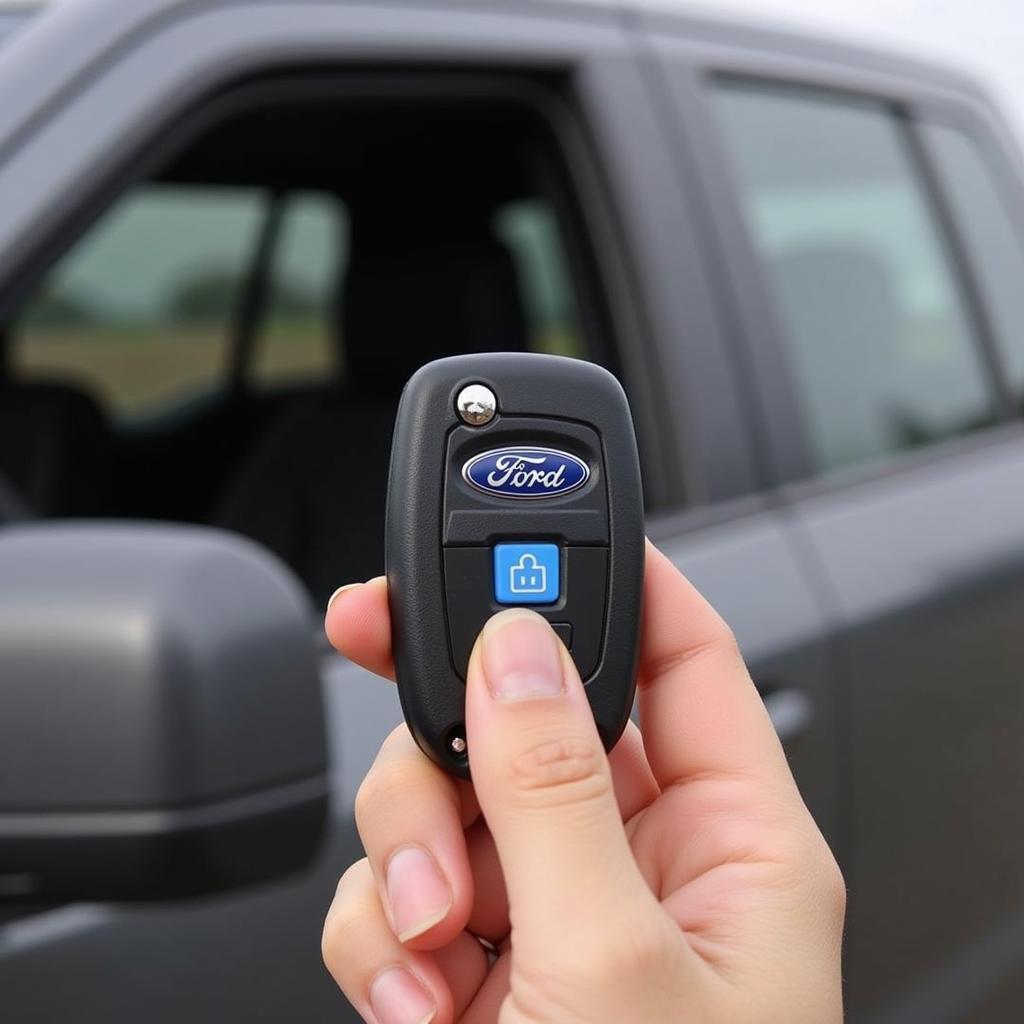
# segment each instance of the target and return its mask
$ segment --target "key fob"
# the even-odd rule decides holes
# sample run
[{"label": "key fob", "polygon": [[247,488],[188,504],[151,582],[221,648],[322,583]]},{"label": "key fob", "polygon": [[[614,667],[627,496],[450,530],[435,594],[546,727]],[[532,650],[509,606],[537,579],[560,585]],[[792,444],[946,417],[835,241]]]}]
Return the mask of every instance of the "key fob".
[{"label": "key fob", "polygon": [[473,752],[467,749],[463,719],[467,663],[476,638],[489,616],[509,606],[527,606],[547,619],[570,652],[582,679],[606,750],[618,740],[630,714],[634,695],[644,558],[643,500],[636,443],[627,400],[619,383],[603,368],[579,360],[539,354],[502,353],[454,356],[421,367],[406,384],[398,409],[389,472],[385,547],[395,666],[403,713],[416,742],[436,762],[454,775],[468,777]]}]

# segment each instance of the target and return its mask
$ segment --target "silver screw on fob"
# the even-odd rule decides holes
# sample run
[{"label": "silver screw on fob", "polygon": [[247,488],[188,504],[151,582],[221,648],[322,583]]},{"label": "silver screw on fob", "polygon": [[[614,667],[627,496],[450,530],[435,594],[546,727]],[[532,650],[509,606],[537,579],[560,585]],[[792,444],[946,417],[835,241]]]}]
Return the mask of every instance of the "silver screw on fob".
[{"label": "silver screw on fob", "polygon": [[459,392],[456,402],[457,410],[462,420],[471,426],[480,426],[489,422],[495,415],[497,406],[496,397],[490,389],[481,384],[472,384],[465,387]]}]

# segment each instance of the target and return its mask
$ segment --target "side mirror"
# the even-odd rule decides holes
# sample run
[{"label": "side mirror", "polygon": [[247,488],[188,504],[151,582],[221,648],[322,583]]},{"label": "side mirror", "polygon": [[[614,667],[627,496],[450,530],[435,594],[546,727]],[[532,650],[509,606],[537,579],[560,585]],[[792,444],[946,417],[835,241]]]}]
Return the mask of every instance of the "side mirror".
[{"label": "side mirror", "polygon": [[80,900],[177,897],[225,889],[290,873],[312,859],[325,826],[328,791],[325,728],[312,609],[298,584],[274,558],[248,541],[211,529],[149,525],[43,525],[14,526],[0,531],[0,898]]}]

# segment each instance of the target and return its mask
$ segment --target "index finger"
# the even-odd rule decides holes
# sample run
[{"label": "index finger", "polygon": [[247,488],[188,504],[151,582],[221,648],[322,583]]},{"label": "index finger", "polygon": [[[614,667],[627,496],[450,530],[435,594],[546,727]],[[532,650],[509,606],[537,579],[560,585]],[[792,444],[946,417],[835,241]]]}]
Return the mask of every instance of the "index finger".
[{"label": "index finger", "polygon": [[356,583],[340,588],[331,597],[325,614],[325,631],[332,645],[353,662],[387,679],[394,680],[395,673],[391,650],[391,623],[388,602],[387,580],[383,575],[362,583]]},{"label": "index finger", "polygon": [[648,761],[661,788],[698,777],[743,775],[793,785],[785,754],[762,701],[750,677],[731,630],[715,610],[664,554],[648,541],[646,553],[644,616],[638,684],[640,720]]}]

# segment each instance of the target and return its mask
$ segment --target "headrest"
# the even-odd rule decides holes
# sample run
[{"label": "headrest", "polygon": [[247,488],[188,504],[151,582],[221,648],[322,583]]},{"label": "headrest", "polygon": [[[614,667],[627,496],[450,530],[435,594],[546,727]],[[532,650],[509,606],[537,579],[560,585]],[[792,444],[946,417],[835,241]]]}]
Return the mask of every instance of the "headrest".
[{"label": "headrest", "polygon": [[366,394],[398,394],[409,376],[423,363],[448,355],[484,351],[513,351],[525,348],[526,329],[514,264],[508,249],[487,230],[452,237],[441,225],[434,232],[414,238],[398,236],[392,246],[378,238],[362,246],[358,232],[354,234],[351,259],[343,285],[340,306],[340,340],[348,378],[354,387]]},{"label": "headrest", "polygon": [[92,514],[100,505],[109,446],[108,426],[104,414],[93,399],[73,385],[56,382],[33,381],[15,382],[0,382],[0,470],[38,515],[56,516]]},{"label": "headrest", "polygon": [[841,347],[855,359],[861,358],[865,352],[892,349],[901,318],[899,300],[883,263],[872,251],[855,246],[817,244],[794,249],[773,260],[772,267],[790,329],[815,349]]},{"label": "headrest", "polygon": [[903,326],[903,309],[884,262],[868,248],[816,245],[796,250],[772,262],[786,330],[792,340],[801,398],[813,442],[823,465],[835,466],[890,452],[909,443],[907,438],[920,433],[913,401],[908,404],[904,386],[908,377],[901,369],[900,337]]}]

